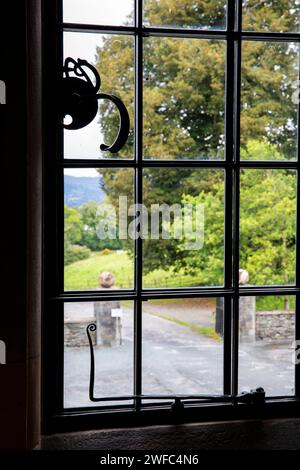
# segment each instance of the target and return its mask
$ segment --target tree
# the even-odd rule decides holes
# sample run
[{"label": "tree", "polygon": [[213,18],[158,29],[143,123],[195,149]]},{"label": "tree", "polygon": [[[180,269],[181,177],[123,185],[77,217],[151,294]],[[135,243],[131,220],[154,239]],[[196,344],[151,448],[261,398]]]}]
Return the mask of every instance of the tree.
[{"label": "tree", "polygon": [[165,0],[161,1],[149,0],[144,0],[144,7],[146,22],[151,25],[160,26],[174,26],[174,25],[182,27],[201,27],[206,28],[221,29],[225,27],[226,9],[226,0],[208,0],[204,1],[194,0],[175,0]]},{"label": "tree", "polygon": [[223,285],[224,279],[224,181],[221,182],[217,181],[213,186],[211,192],[202,191],[196,196],[186,195],[182,201],[185,204],[190,204],[194,206],[203,205],[204,209],[204,242],[203,247],[199,250],[187,250],[185,247],[189,240],[185,238],[177,244],[176,249],[177,252],[174,257],[174,267],[176,271],[183,268],[187,274],[197,274],[197,278],[200,285],[210,286],[211,285]]},{"label": "tree", "polygon": [[[226,46],[225,41],[219,40],[144,37],[144,156],[150,158],[196,158],[200,156],[206,158],[222,158],[224,147],[224,97]],[[255,41],[243,41],[242,99],[243,109],[241,127],[242,142],[244,147],[249,139],[258,139],[266,134],[269,142],[279,146],[286,159],[294,156],[297,116],[297,110],[291,99],[293,91],[292,83],[298,79],[298,47],[295,43]],[[123,99],[130,112],[131,120],[133,124],[134,60],[133,39],[128,36],[106,36],[103,41],[103,46],[97,50],[98,58],[97,67],[101,75],[103,90],[111,90]],[[209,26],[219,25],[224,12],[225,1],[189,0],[145,0],[145,20],[150,24],[190,26],[196,25]],[[244,29],[268,28],[269,31],[294,30],[300,7],[297,2],[289,0],[278,2],[253,0],[244,2],[245,14]],[[100,106],[102,131],[108,141],[112,141],[118,126],[118,114],[111,103],[103,101]],[[132,156],[133,137],[132,133],[127,145],[119,156]]]},{"label": "tree", "polygon": [[284,31],[289,32],[299,31],[300,23],[300,4],[298,0],[282,0],[278,1],[262,0],[243,0],[243,30],[259,31],[278,32]]},{"label": "tree", "polygon": [[[219,40],[148,37],[144,39],[144,84],[143,149],[145,158],[168,159],[200,158],[213,159],[222,159],[224,155],[224,122],[225,70],[226,48],[225,41]],[[248,152],[247,157],[260,159],[259,155],[249,151],[252,142],[271,144],[279,159],[290,159],[296,157],[297,108],[292,102],[293,82],[298,79],[298,45],[284,42],[245,41],[243,45],[241,139],[242,148]],[[101,75],[103,91],[109,90],[121,97],[129,110],[131,123],[134,122],[133,106],[134,96],[134,46],[132,36],[105,36],[102,47],[98,49],[97,67]],[[145,0],[145,20],[148,24],[159,25],[199,26],[216,27],[223,22],[225,1],[192,0]],[[199,180],[199,173],[183,168],[160,170],[153,168],[145,172],[144,196],[146,201],[164,202],[169,204],[183,200],[185,195],[195,197],[203,191],[217,191],[215,172],[208,172]],[[294,30],[299,7],[296,1],[272,2],[271,7],[269,1],[244,1],[245,12],[244,29]],[[163,256],[160,244],[147,241],[144,245],[144,267],[146,271],[156,267],[173,265],[176,253],[176,263],[183,266],[187,261],[174,242],[164,241]],[[132,171],[102,170],[105,191],[116,205],[119,196],[127,193],[132,181]],[[108,144],[114,139],[118,124],[118,114],[109,102],[103,101],[100,106],[102,132]],[[117,157],[131,157],[133,153],[134,136],[132,130],[127,143]]]},{"label": "tree", "polygon": [[90,256],[90,251],[87,247],[79,246],[81,242],[82,238],[83,228],[83,224],[77,209],[75,208],[71,208],[65,205],[64,210],[64,264],[67,265],[72,263],[86,258]]},{"label": "tree", "polygon": [[111,249],[122,249],[122,242],[118,238],[112,239],[108,239],[100,240],[97,233],[98,225],[101,220],[99,209],[106,203],[105,201],[99,204],[95,202],[89,202],[84,204],[78,208],[78,212],[83,226],[82,237],[80,243],[80,245],[88,247],[91,251],[100,251],[106,248]]},{"label": "tree", "polygon": [[280,170],[265,170],[244,170],[241,177],[241,211],[240,234],[240,266],[249,271],[250,282],[256,284],[292,284],[295,280],[295,245],[296,223],[296,179],[295,172]]},{"label": "tree", "polygon": [[77,244],[81,241],[83,229],[83,224],[79,214],[76,208],[71,208],[65,205],[64,210],[64,231],[65,243],[73,244]]},{"label": "tree", "polygon": [[263,41],[244,41],[242,49],[242,84],[241,97],[242,104],[241,119],[241,143],[244,148],[251,139],[258,139],[262,140],[266,137],[268,142],[274,145],[281,155],[281,159],[295,159],[297,154],[297,105],[293,103],[292,95],[295,90],[293,84],[298,80],[299,70],[299,48],[295,44],[278,42],[267,43]]},{"label": "tree", "polygon": [[[296,223],[296,177],[294,171],[265,169],[248,169],[241,172],[240,214],[240,266],[249,272],[250,283],[263,285],[278,284],[292,284],[295,279],[295,245]],[[203,250],[186,252],[182,250],[185,240],[178,244],[177,249],[183,256],[179,258],[175,256],[175,265],[179,270],[184,264],[187,272],[196,272],[201,274],[201,285],[223,285],[223,258],[224,250],[223,245],[224,221],[224,193],[222,185],[218,183],[212,193],[206,193],[202,191],[197,197],[187,196],[184,201],[194,205],[203,203],[205,216],[205,237]],[[263,155],[267,157],[271,155],[276,159],[281,158],[277,151],[268,144],[251,142],[244,153],[251,152],[252,158],[257,159]]]}]

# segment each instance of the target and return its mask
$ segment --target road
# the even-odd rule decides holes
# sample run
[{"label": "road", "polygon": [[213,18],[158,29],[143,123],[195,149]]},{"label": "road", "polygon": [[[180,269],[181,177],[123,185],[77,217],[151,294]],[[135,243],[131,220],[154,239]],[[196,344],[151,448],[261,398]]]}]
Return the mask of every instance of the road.
[{"label": "road", "polygon": [[[144,312],[143,317],[143,394],[221,394],[223,379],[223,346],[222,341],[213,340],[194,331],[189,328]],[[293,368],[291,351],[288,346],[276,347],[257,345],[240,345],[240,391],[263,386],[268,395],[289,395],[293,393]],[[96,375],[95,396],[111,396],[133,394],[133,319],[132,310],[124,309],[122,333],[122,345],[116,345],[109,348],[95,347]],[[75,348],[65,347],[65,407],[89,406],[93,405],[88,398],[90,357],[88,348]]]}]

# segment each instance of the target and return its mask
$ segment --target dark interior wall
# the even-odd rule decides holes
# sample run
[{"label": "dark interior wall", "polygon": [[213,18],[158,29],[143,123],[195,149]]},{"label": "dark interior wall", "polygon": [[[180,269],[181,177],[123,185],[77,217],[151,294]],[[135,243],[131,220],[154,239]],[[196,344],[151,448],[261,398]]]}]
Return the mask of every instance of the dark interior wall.
[{"label": "dark interior wall", "polygon": [[41,25],[42,19],[41,2],[36,0],[27,1],[27,40],[26,44],[27,80],[27,158],[28,162],[27,167],[27,264],[26,304],[27,312],[27,352],[27,447],[32,447],[39,444],[41,431],[41,334],[42,290],[42,212],[43,201],[42,194],[42,177],[43,173],[42,162],[42,70],[42,36]]},{"label": "dark interior wall", "polygon": [[0,339],[6,343],[7,357],[6,365],[0,365],[0,448],[29,448],[37,446],[40,432],[40,348],[41,286],[41,177],[41,50],[40,29],[41,21],[40,2],[35,0],[20,0],[16,2],[1,2],[0,8],[1,22],[0,34],[1,46],[0,79],[5,81],[7,96],[6,105],[0,105],[0,116],[1,192],[2,196],[1,201],[1,263],[2,271],[1,292]]},{"label": "dark interior wall", "polygon": [[[8,22],[2,20],[3,26],[0,30],[1,44],[1,78],[6,84],[6,104],[1,106],[1,133],[0,146],[2,169],[1,185],[2,233],[1,263],[3,276],[1,281],[2,287],[0,325],[0,339],[5,341],[7,350],[7,365],[0,365],[0,416],[1,424],[0,428],[1,446],[5,448],[10,446],[13,439],[18,443],[26,441],[26,383],[26,318],[26,233],[25,229],[26,221],[26,133],[24,125],[26,121],[26,104],[25,21],[25,7],[24,2],[20,2],[19,8],[14,10],[9,4],[1,5],[1,18],[14,18],[18,28],[14,31],[14,41],[11,45]],[[12,429],[13,422],[18,424]]]}]

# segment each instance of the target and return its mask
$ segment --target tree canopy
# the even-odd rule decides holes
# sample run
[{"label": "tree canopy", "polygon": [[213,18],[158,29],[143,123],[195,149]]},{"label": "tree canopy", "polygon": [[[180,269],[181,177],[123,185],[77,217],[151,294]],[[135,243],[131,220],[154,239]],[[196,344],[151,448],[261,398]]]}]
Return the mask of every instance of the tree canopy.
[{"label": "tree canopy", "polygon": [[[286,170],[260,169],[246,169],[241,172],[240,185],[240,266],[249,272],[250,283],[263,285],[278,284],[293,284],[295,280],[295,245],[296,223],[296,171]],[[202,285],[223,285],[224,277],[224,184],[217,182],[210,192],[201,191],[197,196],[188,195],[183,198],[183,202],[195,205],[203,203],[205,218],[204,247],[198,251],[183,251],[184,239],[177,245],[176,250],[182,257],[175,255],[175,265],[178,270],[184,265],[188,272],[202,273]],[[271,145],[251,142],[243,153],[251,152],[252,157],[258,159],[263,155],[267,158],[271,156],[280,157]]]},{"label": "tree canopy", "polygon": [[[144,41],[143,132],[143,156],[148,159],[224,159],[224,142],[226,40],[222,40],[146,37]],[[248,159],[287,160],[296,158],[297,140],[297,106],[292,102],[293,82],[298,79],[299,59],[298,44],[289,42],[244,41],[242,50],[241,101],[241,158]],[[241,208],[241,262],[256,282],[291,282],[293,278],[294,235],[295,177],[290,173],[281,171],[247,170],[241,174],[242,191]],[[185,253],[177,241],[165,240],[161,242],[145,241],[143,262],[146,271],[165,266],[203,270],[203,283],[213,284],[220,283],[223,269],[222,234],[224,179],[222,172],[193,170],[186,168],[169,168],[161,171],[154,168],[144,171],[144,198],[146,204],[163,202],[167,204],[202,201],[206,208],[206,222],[209,232],[203,252]],[[134,122],[134,44],[131,36],[106,35],[97,53],[97,67],[101,75],[103,90],[111,90],[123,100],[129,110],[132,126]],[[221,0],[145,0],[145,24],[188,27],[224,28],[226,2]],[[245,30],[294,31],[299,27],[299,2],[288,0],[277,2],[258,0],[243,1],[244,11],[243,26]],[[132,193],[132,172],[126,169],[118,171],[107,169],[101,170],[104,190],[115,205],[119,196]],[[100,123],[106,142],[113,141],[118,124],[118,115],[108,101],[100,104],[101,119]],[[132,127],[126,147],[116,156],[121,157],[133,157],[134,134]]]}]

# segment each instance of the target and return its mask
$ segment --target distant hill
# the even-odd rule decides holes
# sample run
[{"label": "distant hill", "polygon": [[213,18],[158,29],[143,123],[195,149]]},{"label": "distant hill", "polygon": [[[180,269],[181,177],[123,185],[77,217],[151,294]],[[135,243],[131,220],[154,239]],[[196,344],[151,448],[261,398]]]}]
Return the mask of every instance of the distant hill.
[{"label": "distant hill", "polygon": [[100,177],[76,177],[69,175],[65,175],[64,180],[64,201],[67,206],[71,207],[80,206],[84,203],[93,201],[100,202],[104,199],[105,195],[103,191],[101,190],[100,185],[101,180]]}]

